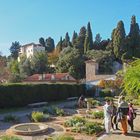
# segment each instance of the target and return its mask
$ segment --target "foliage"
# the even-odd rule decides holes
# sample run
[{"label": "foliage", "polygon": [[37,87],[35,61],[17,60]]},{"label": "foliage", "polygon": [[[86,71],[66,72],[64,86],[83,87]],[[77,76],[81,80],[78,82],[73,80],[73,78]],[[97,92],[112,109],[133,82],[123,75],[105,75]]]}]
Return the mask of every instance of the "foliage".
[{"label": "foliage", "polygon": [[78,37],[78,35],[74,30],[72,38],[72,43],[73,47],[77,47],[74,45],[76,45],[76,41]]},{"label": "foliage", "polygon": [[7,135],[0,137],[1,140],[22,140],[22,138],[19,138],[15,136],[10,136]]},{"label": "foliage", "polygon": [[59,57],[59,53],[56,51],[51,52],[53,53],[48,53],[48,63],[49,65],[54,64],[54,66],[57,62]]},{"label": "foliage", "polygon": [[95,111],[97,112],[94,111],[90,113],[94,119],[103,119],[104,117],[104,112],[102,111]]},{"label": "foliage", "polygon": [[79,50],[74,48],[67,48],[63,50],[59,57],[59,59],[56,66],[56,71],[62,73],[70,72],[68,73],[74,77],[74,78],[79,79],[83,77],[84,77],[85,72],[84,68],[85,69],[84,59],[83,58]]},{"label": "foliage", "polygon": [[70,97],[77,97],[81,95],[81,94],[85,94],[85,85],[79,84],[24,84],[20,83],[22,84],[10,84],[0,85],[0,105],[1,109],[3,107],[18,107],[25,106],[31,103],[38,102],[46,101],[49,102],[54,101],[58,101],[66,99]]},{"label": "foliage", "polygon": [[96,134],[102,131],[103,129],[101,126],[101,124],[96,122],[87,122],[85,125],[84,132],[87,134]]},{"label": "foliage", "polygon": [[140,59],[139,59],[135,61],[130,64],[130,66],[129,66],[124,74],[123,84],[124,92],[125,92],[129,95],[131,95],[135,97],[138,97],[140,94],[140,80],[139,82],[140,76]]},{"label": "foliage", "polygon": [[43,113],[44,112],[32,112],[31,116],[33,121],[36,122],[40,122],[44,121],[45,117]]},{"label": "foliage", "polygon": [[85,55],[88,59],[100,60],[101,59],[106,57],[110,55],[110,52],[109,51],[97,50],[89,50],[91,51],[87,51]]},{"label": "foliage", "polygon": [[112,39],[113,43],[114,51],[114,55],[115,53],[116,58],[121,59],[121,57],[124,52],[124,46],[125,32],[124,25],[123,21],[119,21],[117,25],[117,27],[114,31]]},{"label": "foliage", "polygon": [[16,60],[18,56],[18,52],[19,52],[21,46],[19,42],[15,41],[16,42],[12,42],[12,44],[10,48],[10,50],[12,58]]},{"label": "foliage", "polygon": [[55,137],[54,136],[53,140],[73,140],[75,139],[71,136],[67,135],[60,135]]},{"label": "foliage", "polygon": [[130,95],[126,95],[126,98],[125,98],[127,102],[131,103],[135,105],[140,105],[140,96],[138,96],[138,97],[134,99],[134,97]]},{"label": "foliage", "polygon": [[61,52],[63,48],[63,46],[62,42],[63,44],[62,37],[60,37],[60,40],[56,46],[56,50],[54,50],[58,53],[60,53]]},{"label": "foliage", "polygon": [[51,107],[47,108],[49,107],[44,107],[43,109],[43,113],[47,113],[53,115],[64,116],[64,110],[58,107],[52,106]]},{"label": "foliage", "polygon": [[128,36],[129,40],[129,47],[131,51],[132,56],[137,57],[137,53],[140,53],[140,31],[138,23],[136,21],[136,17],[133,15],[131,19],[130,31]]},{"label": "foliage", "polygon": [[3,121],[6,122],[18,122],[19,120],[20,119],[16,116],[10,114],[5,116],[4,117]]},{"label": "foliage", "polygon": [[44,48],[45,46],[45,41],[43,37],[42,37],[40,39],[39,37],[39,42]]},{"label": "foliage", "polygon": [[72,128],[72,132],[74,132],[85,133],[89,135],[94,134],[96,134],[102,131],[103,129],[102,125],[99,123],[95,122],[91,122],[87,121],[84,125],[76,126]]},{"label": "foliage", "polygon": [[45,43],[46,47],[47,52],[53,52],[55,48],[54,40],[50,37],[46,39],[46,45]]},{"label": "foliage", "polygon": [[64,110],[60,108],[56,107],[55,110],[56,114],[59,116],[64,116]]},{"label": "foliage", "polygon": [[105,96],[111,97],[112,95],[111,90],[108,88],[104,89],[103,88],[100,92],[100,96],[103,97],[107,97]]},{"label": "foliage", "polygon": [[47,67],[48,59],[46,52],[36,52],[31,60],[32,69],[33,69],[35,73],[39,73],[42,74],[42,73],[47,71]]},{"label": "foliage", "polygon": [[90,22],[88,22],[87,28],[86,35],[84,43],[84,53],[88,52],[87,51],[87,50],[91,50],[93,47],[93,41],[91,27],[90,26]]},{"label": "foliage", "polygon": [[77,116],[75,116],[65,122],[65,126],[68,127],[73,127],[79,125],[84,125],[86,121],[84,118]]},{"label": "foliage", "polygon": [[84,25],[83,27],[81,27],[79,34],[76,40],[75,44],[73,44],[74,47],[78,49],[83,53],[84,51],[84,43],[86,35],[86,29]]},{"label": "foliage", "polygon": [[23,79],[24,78],[31,75],[32,73],[31,63],[30,59],[29,59],[24,56],[21,58],[20,57],[19,68],[20,75]]}]

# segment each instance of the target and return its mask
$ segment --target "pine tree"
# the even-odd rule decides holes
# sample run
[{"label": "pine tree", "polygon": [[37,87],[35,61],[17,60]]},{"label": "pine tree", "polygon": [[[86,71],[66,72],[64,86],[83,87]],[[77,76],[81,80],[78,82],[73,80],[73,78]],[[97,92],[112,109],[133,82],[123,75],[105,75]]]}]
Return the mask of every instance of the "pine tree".
[{"label": "pine tree", "polygon": [[50,37],[46,39],[46,48],[47,52],[51,52],[55,49],[54,40]]},{"label": "pine tree", "polygon": [[84,52],[85,54],[87,50],[91,50],[93,47],[93,43],[92,32],[90,24],[90,22],[88,22],[87,28],[85,41],[84,44]]},{"label": "pine tree", "polygon": [[113,41],[113,45],[114,53],[116,57],[116,58],[121,59],[121,57],[124,52],[125,46],[124,47],[125,34],[126,36],[125,31],[123,21],[119,21],[117,25],[117,28],[114,30],[113,31],[112,37]]},{"label": "pine tree", "polygon": [[44,48],[45,46],[45,41],[43,37],[42,37],[40,39],[39,37],[39,42]]}]

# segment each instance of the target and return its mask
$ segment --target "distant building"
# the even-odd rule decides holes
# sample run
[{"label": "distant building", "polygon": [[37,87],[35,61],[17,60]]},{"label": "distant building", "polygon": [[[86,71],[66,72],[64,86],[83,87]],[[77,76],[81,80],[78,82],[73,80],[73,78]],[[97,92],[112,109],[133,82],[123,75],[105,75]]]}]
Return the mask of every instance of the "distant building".
[{"label": "distant building", "polygon": [[19,52],[18,61],[20,61],[20,57],[23,55],[24,55],[28,58],[32,57],[35,53],[36,52],[38,52],[45,51],[45,47],[41,46],[43,45],[32,43],[28,44],[26,44],[22,46],[21,47]]},{"label": "distant building", "polygon": [[89,60],[87,61],[86,62],[86,85],[90,87],[90,86],[95,85],[97,85],[98,84],[100,80],[111,80],[115,79],[116,75],[115,77],[115,73],[119,70],[122,69],[122,64],[118,63],[119,62],[114,61],[113,66],[113,72],[109,74],[100,74],[99,71],[99,61],[97,60]]},{"label": "distant building", "polygon": [[77,83],[78,81],[70,75],[67,73],[55,73],[51,74],[35,74],[26,78],[23,82],[30,83],[54,83],[58,82],[67,83]]}]

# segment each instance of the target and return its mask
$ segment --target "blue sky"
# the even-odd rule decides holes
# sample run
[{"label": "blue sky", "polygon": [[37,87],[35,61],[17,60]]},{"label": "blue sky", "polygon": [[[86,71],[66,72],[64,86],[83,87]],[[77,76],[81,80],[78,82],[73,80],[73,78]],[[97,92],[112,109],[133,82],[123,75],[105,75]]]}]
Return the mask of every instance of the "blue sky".
[{"label": "blue sky", "polygon": [[133,13],[137,17],[137,21],[140,25],[140,0],[0,0],[0,50],[4,55],[8,55],[10,53],[9,50],[12,42],[18,41],[22,44],[33,42],[38,43],[38,38],[42,37],[46,38],[50,36],[55,39],[55,43],[57,43],[61,35],[64,37],[66,32],[70,32],[69,33],[71,37],[74,30],[79,32],[80,28],[84,25],[86,26],[88,21],[92,22],[91,23],[94,38],[97,33],[100,33],[103,39],[110,38],[111,33],[113,28],[115,28],[118,21],[123,19],[125,26],[126,32],[129,33],[131,15],[132,17]]}]

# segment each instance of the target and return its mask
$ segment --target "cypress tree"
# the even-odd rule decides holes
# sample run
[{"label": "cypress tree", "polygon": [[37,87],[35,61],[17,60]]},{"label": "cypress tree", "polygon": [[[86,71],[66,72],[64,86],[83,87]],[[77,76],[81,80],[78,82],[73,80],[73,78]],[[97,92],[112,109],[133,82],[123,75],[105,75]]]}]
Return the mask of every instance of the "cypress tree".
[{"label": "cypress tree", "polygon": [[123,21],[119,21],[117,25],[117,28],[114,30],[113,31],[112,35],[113,43],[114,53],[116,57],[116,58],[120,59],[122,54],[124,53],[125,46],[124,45],[124,40],[126,35],[125,32]]},{"label": "cypress tree", "polygon": [[87,27],[86,36],[84,44],[84,54],[87,50],[91,50],[93,47],[93,43],[92,32],[90,24],[90,22],[88,22]]},{"label": "cypress tree", "polygon": [[140,31],[138,23],[136,21],[136,17],[134,16],[132,16],[131,20],[130,31],[128,36],[130,41],[130,47],[132,51],[132,55],[135,56],[137,52],[138,49],[140,52],[139,48],[140,50]]},{"label": "cypress tree", "polygon": [[56,46],[56,50],[59,54],[61,52],[63,48],[62,43],[63,43],[62,38],[61,36],[60,39],[60,40]]},{"label": "cypress tree", "polygon": [[78,35],[74,30],[72,40],[72,44],[75,48],[76,44],[76,40],[78,36]]},{"label": "cypress tree", "polygon": [[83,49],[84,47],[84,43],[86,35],[86,29],[84,25],[83,27],[81,27],[79,34],[76,40],[76,45],[74,46],[82,51],[85,49]]}]

